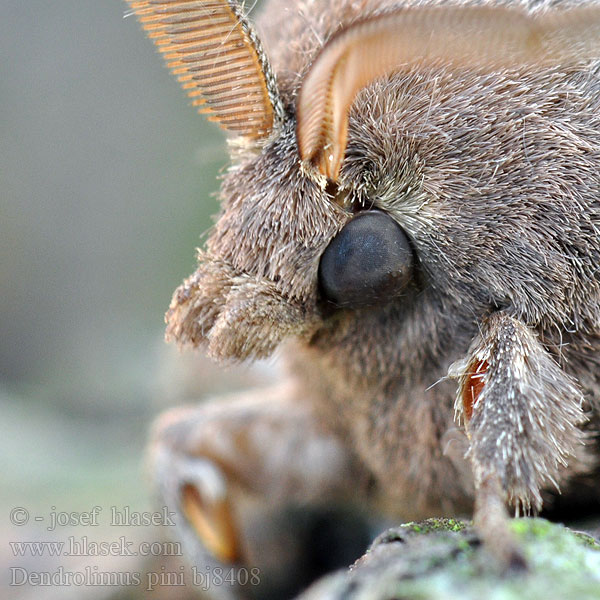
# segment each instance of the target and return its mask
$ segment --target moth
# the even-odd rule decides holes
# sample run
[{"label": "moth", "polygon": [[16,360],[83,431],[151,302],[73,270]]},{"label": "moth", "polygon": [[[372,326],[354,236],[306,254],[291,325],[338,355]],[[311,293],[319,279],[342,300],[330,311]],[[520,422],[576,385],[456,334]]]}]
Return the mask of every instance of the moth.
[{"label": "moth", "polygon": [[227,132],[232,161],[220,187],[221,212],[198,259],[198,269],[176,290],[166,316],[168,341],[206,350],[213,359],[241,361],[281,354],[287,369],[280,384],[169,412],[157,421],[151,448],[153,471],[165,502],[179,515],[181,532],[194,550],[194,561],[204,565],[257,565],[284,578],[297,556],[281,516],[286,507],[352,507],[398,520],[472,513],[482,539],[501,565],[522,569],[527,563],[508,532],[509,509],[527,513],[569,502],[599,506],[598,435],[600,428],[600,4],[556,2],[452,2],[377,0],[303,0],[267,2],[255,27],[235,0],[127,0],[199,111]]}]

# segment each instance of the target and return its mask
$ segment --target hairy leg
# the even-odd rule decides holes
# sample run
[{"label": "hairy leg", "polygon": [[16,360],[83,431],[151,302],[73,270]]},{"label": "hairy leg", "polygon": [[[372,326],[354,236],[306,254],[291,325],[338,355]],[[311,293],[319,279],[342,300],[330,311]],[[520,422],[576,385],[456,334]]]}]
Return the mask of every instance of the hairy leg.
[{"label": "hairy leg", "polygon": [[488,545],[506,564],[523,565],[524,561],[511,539],[508,529],[506,503],[514,504],[517,510],[534,511],[541,509],[543,488],[558,485],[565,474],[567,462],[582,454],[583,434],[579,426],[584,422],[583,397],[575,382],[564,372],[529,329],[517,320],[503,313],[496,313],[487,319],[464,360],[451,367],[451,373],[460,380],[456,409],[462,415],[470,443],[467,455],[471,461],[475,478],[476,496],[475,522]]}]

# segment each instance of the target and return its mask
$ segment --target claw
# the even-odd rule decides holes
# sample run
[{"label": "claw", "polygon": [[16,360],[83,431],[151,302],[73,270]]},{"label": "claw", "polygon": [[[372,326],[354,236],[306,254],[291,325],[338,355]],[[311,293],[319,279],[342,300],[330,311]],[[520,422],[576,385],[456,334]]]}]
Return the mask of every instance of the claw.
[{"label": "claw", "polygon": [[155,436],[156,440],[152,446],[151,457],[153,468],[158,477],[159,488],[165,504],[175,509],[185,544],[190,544],[188,551],[194,556],[197,563],[216,566],[241,562],[242,558],[240,539],[240,531],[237,525],[226,477],[221,469],[213,460],[196,456],[190,457],[173,448],[173,437],[177,436],[180,440],[186,436],[178,426],[187,416],[185,411],[179,410],[165,414],[156,426]]},{"label": "claw", "polygon": [[198,488],[190,483],[185,483],[181,489],[181,506],[185,516],[194,529],[199,539],[210,553],[221,562],[227,564],[238,562],[241,557],[238,532],[234,519],[230,503],[227,497],[216,499],[203,497]]}]

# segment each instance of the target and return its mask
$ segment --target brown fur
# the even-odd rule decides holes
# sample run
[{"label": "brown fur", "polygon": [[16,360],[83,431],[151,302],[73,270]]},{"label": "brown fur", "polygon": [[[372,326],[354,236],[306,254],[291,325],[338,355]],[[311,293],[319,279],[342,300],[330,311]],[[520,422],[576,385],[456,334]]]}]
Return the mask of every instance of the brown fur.
[{"label": "brown fur", "polygon": [[[316,53],[333,33],[361,17],[401,5],[390,0],[268,2],[258,29],[275,74],[286,118],[261,146],[232,143],[234,160],[221,185],[221,212],[195,272],[177,292],[167,315],[169,337],[184,345],[205,346],[216,359],[250,359],[270,355],[283,341],[294,384],[293,400],[310,407],[323,429],[342,442],[360,470],[374,481],[369,498],[387,511],[406,518],[465,510],[472,502],[475,487],[491,474],[499,479],[505,499],[539,509],[543,491],[588,468],[597,452],[593,443],[600,420],[600,61],[563,68],[523,68],[498,72],[409,66],[361,91],[350,113],[348,145],[338,184],[348,195],[340,206],[320,179],[300,163],[295,136],[295,102],[303,77]],[[418,262],[414,284],[401,298],[382,306],[351,310],[332,310],[320,297],[317,282],[318,261],[331,240],[360,208],[378,208],[390,214],[410,237]],[[484,356],[490,364],[481,396],[468,427],[468,438],[456,430],[454,411],[457,383],[447,377],[448,369],[463,383],[473,359]],[[585,449],[581,427],[587,417],[589,432]]]}]

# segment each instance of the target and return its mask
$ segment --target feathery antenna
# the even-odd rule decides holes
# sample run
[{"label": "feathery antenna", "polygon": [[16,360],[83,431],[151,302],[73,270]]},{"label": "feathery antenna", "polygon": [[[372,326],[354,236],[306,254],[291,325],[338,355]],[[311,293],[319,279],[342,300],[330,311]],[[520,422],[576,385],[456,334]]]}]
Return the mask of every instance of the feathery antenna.
[{"label": "feathery antenna", "polygon": [[225,130],[252,140],[267,137],[282,114],[275,78],[257,36],[236,2],[224,0],[127,0],[133,11],[163,55],[168,66],[176,76],[201,113],[206,113],[209,120],[218,122]]},{"label": "feathery antenna", "polygon": [[553,10],[533,15],[507,7],[469,6],[412,7],[398,10],[357,22],[333,36],[320,52],[305,77],[297,103],[297,135],[301,158],[314,164],[322,174],[334,181],[338,178],[347,142],[348,115],[352,102],[359,91],[375,80],[403,67],[419,64],[430,65],[438,64],[466,68],[502,69],[525,65],[563,65],[600,57],[600,5],[591,5],[567,10]]}]

